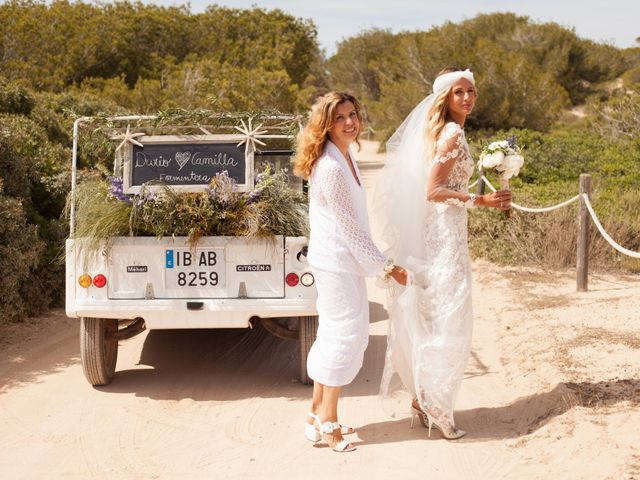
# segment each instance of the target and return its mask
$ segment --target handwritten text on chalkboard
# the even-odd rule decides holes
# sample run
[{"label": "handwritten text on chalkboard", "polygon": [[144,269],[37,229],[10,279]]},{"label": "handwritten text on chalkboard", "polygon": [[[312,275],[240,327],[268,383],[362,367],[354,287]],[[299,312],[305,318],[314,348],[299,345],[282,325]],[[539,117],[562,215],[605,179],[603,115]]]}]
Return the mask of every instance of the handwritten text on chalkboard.
[{"label": "handwritten text on chalkboard", "polygon": [[146,144],[142,147],[136,145],[132,146],[131,173],[131,186],[135,187],[150,182],[154,183],[158,182],[174,186],[187,185],[207,185],[216,174],[225,171],[241,185],[246,183],[247,165],[244,148],[237,147],[236,143],[191,143],[177,142],[169,143]]}]

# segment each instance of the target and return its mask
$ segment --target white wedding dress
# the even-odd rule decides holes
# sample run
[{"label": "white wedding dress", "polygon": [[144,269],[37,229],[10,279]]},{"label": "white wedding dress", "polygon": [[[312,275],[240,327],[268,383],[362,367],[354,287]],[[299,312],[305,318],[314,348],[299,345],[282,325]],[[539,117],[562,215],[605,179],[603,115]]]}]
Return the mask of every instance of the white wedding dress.
[{"label": "white wedding dress", "polygon": [[[410,144],[412,152],[406,146],[391,144],[391,155],[397,155],[405,163],[408,155],[419,155],[417,161],[413,156],[412,177],[402,177],[401,168],[394,171],[393,158],[389,159],[390,165],[381,172],[381,182],[423,182],[419,188],[405,188],[413,197],[403,199],[406,207],[415,217],[413,222],[405,219],[405,231],[399,228],[403,222],[394,206],[395,199],[402,194],[402,189],[394,184],[395,191],[389,191],[389,185],[382,185],[382,192],[377,194],[385,206],[381,206],[382,215],[388,212],[387,225],[382,226],[389,248],[385,253],[393,257],[396,263],[406,267],[412,272],[412,281],[406,288],[394,287],[389,306],[390,324],[387,353],[381,388],[383,394],[389,395],[398,390],[406,391],[418,400],[423,410],[430,409],[453,424],[455,402],[469,357],[473,322],[471,291],[472,281],[467,242],[467,208],[473,206],[455,198],[455,192],[467,193],[469,180],[474,170],[474,164],[462,129],[454,121],[446,124],[437,141],[435,155],[427,159],[425,144],[418,144],[424,130],[409,122],[398,130],[407,137],[407,129],[415,131],[414,141]],[[433,181],[428,192],[426,186],[431,168],[436,163],[446,163],[451,168],[447,177],[434,186]],[[411,229],[420,229],[414,233],[418,241],[411,237]],[[422,115],[414,115],[413,120],[420,119]]]}]

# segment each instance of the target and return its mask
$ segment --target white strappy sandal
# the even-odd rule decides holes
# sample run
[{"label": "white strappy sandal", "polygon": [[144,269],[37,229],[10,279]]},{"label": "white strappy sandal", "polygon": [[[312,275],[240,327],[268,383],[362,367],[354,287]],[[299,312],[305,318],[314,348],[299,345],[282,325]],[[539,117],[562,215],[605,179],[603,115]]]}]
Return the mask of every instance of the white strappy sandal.
[{"label": "white strappy sandal", "polygon": [[[316,421],[319,425],[320,423],[318,416],[312,412],[308,412],[308,416],[314,420],[314,423],[312,424],[305,422],[305,428],[304,433],[306,438],[310,441],[314,442],[318,442],[321,438],[321,434],[316,427]],[[340,433],[343,435],[348,435],[356,433],[356,430],[353,428],[348,426],[340,425]]]},{"label": "white strappy sandal", "polygon": [[[332,447],[333,451],[341,453],[351,452],[356,450],[356,447],[347,440],[344,439]],[[325,422],[321,424],[321,428],[322,434],[333,434],[334,431],[341,429],[341,425],[337,422]]]}]

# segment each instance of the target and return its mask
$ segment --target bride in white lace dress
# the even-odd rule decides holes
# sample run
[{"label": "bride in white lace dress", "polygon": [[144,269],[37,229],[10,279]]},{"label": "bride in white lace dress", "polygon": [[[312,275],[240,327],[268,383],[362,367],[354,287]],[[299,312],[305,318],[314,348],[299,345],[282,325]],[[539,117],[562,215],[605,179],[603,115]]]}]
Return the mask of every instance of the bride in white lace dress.
[{"label": "bride in white lace dress", "polygon": [[456,427],[453,415],[456,398],[470,352],[473,317],[471,295],[472,278],[467,243],[467,209],[482,206],[508,210],[512,196],[507,190],[480,196],[468,192],[468,182],[474,170],[474,164],[463,130],[465,119],[474,107],[477,95],[473,73],[450,68],[442,71],[434,81],[432,94],[417,106],[387,143],[387,162],[379,177],[374,209],[380,216],[383,239],[389,247],[385,253],[412,272],[410,286],[394,291],[389,307],[390,319],[387,354],[382,383],[382,392],[388,394],[397,389],[407,391],[413,396],[412,413],[427,427],[436,426],[447,439],[459,438],[466,433]]}]

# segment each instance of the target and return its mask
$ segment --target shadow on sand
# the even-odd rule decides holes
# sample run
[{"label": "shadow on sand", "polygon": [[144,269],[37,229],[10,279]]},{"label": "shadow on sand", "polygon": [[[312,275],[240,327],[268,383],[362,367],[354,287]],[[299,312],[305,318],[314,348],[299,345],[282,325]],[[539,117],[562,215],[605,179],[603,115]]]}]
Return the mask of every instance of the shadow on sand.
[{"label": "shadow on sand", "polygon": [[[211,330],[151,330],[145,337],[138,365],[151,367],[118,370],[111,384],[97,389],[111,393],[133,393],[138,396],[166,400],[178,400],[186,398],[205,401],[211,400],[224,401],[256,397],[266,397],[311,398],[311,387],[300,383],[297,379],[299,373],[300,355],[298,342],[276,338],[259,326],[252,330],[225,329]],[[378,393],[386,346],[386,336],[371,336],[364,360],[366,368],[361,370],[353,383],[345,389],[345,395],[356,396],[374,395]]]},{"label": "shadow on sand", "polygon": [[[549,423],[555,418],[563,415],[575,407],[600,408],[612,407],[621,402],[629,402],[635,406],[640,405],[640,379],[620,379],[611,381],[570,383],[564,382],[556,385],[552,390],[518,398],[510,404],[498,407],[461,410],[456,412],[456,423],[463,429],[468,431],[467,435],[456,442],[472,442],[518,438],[532,433]],[[427,431],[416,422],[417,428],[410,430],[409,414],[403,419],[366,425],[359,428],[358,433],[363,442],[369,444],[403,441],[419,438],[427,440]],[[439,432],[432,430],[431,440],[443,438]]]}]

